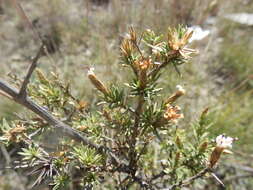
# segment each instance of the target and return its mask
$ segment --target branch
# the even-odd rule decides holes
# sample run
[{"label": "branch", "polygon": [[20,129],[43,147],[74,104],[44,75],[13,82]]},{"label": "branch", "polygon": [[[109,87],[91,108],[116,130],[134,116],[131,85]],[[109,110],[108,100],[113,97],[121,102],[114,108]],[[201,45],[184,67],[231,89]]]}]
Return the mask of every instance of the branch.
[{"label": "branch", "polygon": [[58,128],[62,130],[64,134],[65,134],[78,141],[83,143],[88,146],[97,150],[98,152],[103,153],[103,152],[108,154],[111,159],[114,163],[114,164],[118,164],[119,160],[108,147],[96,144],[91,141],[86,137],[82,135],[76,130],[72,128],[68,125],[60,121],[54,117],[54,116],[41,106],[37,104],[28,97],[26,96],[22,96],[18,91],[18,90],[12,87],[7,83],[1,80],[0,81],[0,90],[2,91],[10,97],[17,103],[22,105],[33,112],[38,115],[46,121],[51,125],[56,128]]},{"label": "branch", "polygon": [[132,136],[130,142],[131,143],[130,146],[130,161],[129,165],[131,168],[135,168],[137,163],[137,158],[138,160],[137,154],[135,150],[135,149],[137,138],[139,134],[138,130],[139,126],[140,119],[142,112],[142,108],[145,100],[143,94],[141,94],[139,95],[138,104],[135,110],[135,118],[134,125],[132,131]]},{"label": "branch", "polygon": [[[44,40],[42,38],[40,34],[37,30],[33,25],[29,18],[26,14],[20,3],[16,0],[11,0],[11,2],[13,6],[16,10],[20,18],[21,18],[24,23],[24,25],[31,29],[33,33],[33,38],[35,42],[40,41],[43,45]],[[46,46],[45,45],[44,52],[47,56],[51,62],[55,62],[54,61],[50,55],[48,51]]]},{"label": "branch", "polygon": [[22,7],[17,1],[18,0],[11,0],[11,2],[16,10],[17,10],[17,12],[20,17],[24,22],[24,24],[28,26],[32,31],[34,36],[34,40],[41,40],[42,43],[42,40],[39,34],[35,29],[32,24],[30,20],[26,14],[25,13]]},{"label": "branch", "polygon": [[200,171],[200,172],[193,176],[187,179],[181,181],[169,187],[169,190],[173,190],[177,188],[178,187],[183,187],[188,185],[194,181],[195,180],[202,177],[207,173],[210,172],[210,167],[209,169],[208,167],[204,169]]},{"label": "branch", "polygon": [[167,60],[163,62],[155,68],[148,73],[148,76],[155,76],[160,70],[168,65],[172,60],[178,56],[177,52],[173,52],[165,59]]},{"label": "branch", "polygon": [[165,176],[167,174],[163,171],[162,171],[158,174],[153,176],[150,181],[152,182],[153,181],[159,178],[161,178]]},{"label": "branch", "polygon": [[27,86],[30,80],[31,76],[33,72],[37,66],[38,60],[42,55],[44,51],[44,44],[42,44],[37,54],[33,59],[31,64],[29,68],[25,78],[22,84],[21,88],[19,92],[20,96],[26,96],[26,95],[27,91],[26,93]]},{"label": "branch", "polygon": [[27,26],[33,31],[34,40],[39,40],[42,44],[41,48],[35,58],[34,58],[22,85],[21,89],[19,91],[3,81],[0,80],[0,90],[3,92],[1,94],[8,97],[12,99],[16,102],[22,105],[38,115],[46,121],[55,128],[59,128],[65,133],[69,136],[81,142],[90,147],[95,148],[98,152],[102,152],[107,154],[111,159],[114,165],[119,165],[119,159],[114,154],[108,147],[96,144],[89,140],[87,137],[83,136],[77,131],[72,128],[68,125],[56,119],[54,116],[41,106],[37,104],[33,101],[26,95],[26,91],[29,80],[35,68],[36,68],[38,59],[41,57],[42,53],[46,53],[47,56],[52,60],[52,59],[48,52],[46,47],[43,46],[43,40],[38,31],[33,26],[29,18],[25,13],[20,3],[16,0],[10,0],[19,15]]}]

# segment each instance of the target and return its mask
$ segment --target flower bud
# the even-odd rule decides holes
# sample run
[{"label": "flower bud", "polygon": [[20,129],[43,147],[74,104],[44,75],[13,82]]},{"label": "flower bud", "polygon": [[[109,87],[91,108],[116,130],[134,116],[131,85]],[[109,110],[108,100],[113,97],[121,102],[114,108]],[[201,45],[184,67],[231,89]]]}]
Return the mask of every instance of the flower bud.
[{"label": "flower bud", "polygon": [[151,64],[151,59],[146,59],[141,61],[140,60],[138,67],[139,65],[139,74],[140,86],[142,89],[145,88],[147,81],[147,70],[150,68]]},{"label": "flower bud", "polygon": [[219,160],[221,155],[223,152],[227,152],[227,148],[231,148],[232,147],[232,143],[234,139],[230,137],[226,137],[223,135],[218,135],[220,136],[216,137],[216,146],[212,152],[210,158],[209,163],[209,167],[212,168],[214,167]]},{"label": "flower bud", "polygon": [[206,148],[207,150],[208,142],[205,142],[201,144],[199,148],[199,152],[201,153],[205,152]]},{"label": "flower bud", "polygon": [[94,73],[94,68],[90,68],[87,74],[89,79],[90,79],[91,83],[101,92],[105,95],[108,95],[109,92],[108,91],[104,84],[98,79]]},{"label": "flower bud", "polygon": [[40,82],[45,83],[49,83],[49,81],[41,70],[37,69],[36,72],[37,75],[40,81]]},{"label": "flower bud", "polygon": [[131,41],[134,43],[137,43],[137,36],[135,31],[133,27],[130,27],[129,32]]},{"label": "flower bud", "polygon": [[177,87],[176,85],[177,91],[168,98],[165,102],[165,104],[169,104],[174,102],[180,97],[185,94],[186,91],[185,90],[181,85],[177,85]]},{"label": "flower bud", "polygon": [[177,146],[181,149],[183,146],[181,139],[177,136],[175,142]]},{"label": "flower bud", "polygon": [[208,114],[209,108],[207,108],[209,107],[205,108],[202,112],[200,117],[202,121],[206,116]]},{"label": "flower bud", "polygon": [[221,155],[224,149],[225,148],[219,147],[215,147],[211,154],[209,163],[209,167],[212,168],[214,167],[220,158]]},{"label": "flower bud", "polygon": [[131,55],[133,51],[133,47],[132,42],[128,39],[124,39],[121,45],[121,50],[123,54],[123,55],[127,57]]},{"label": "flower bud", "polygon": [[180,151],[179,153],[178,151],[175,156],[175,166],[177,166],[179,162],[181,155]]}]

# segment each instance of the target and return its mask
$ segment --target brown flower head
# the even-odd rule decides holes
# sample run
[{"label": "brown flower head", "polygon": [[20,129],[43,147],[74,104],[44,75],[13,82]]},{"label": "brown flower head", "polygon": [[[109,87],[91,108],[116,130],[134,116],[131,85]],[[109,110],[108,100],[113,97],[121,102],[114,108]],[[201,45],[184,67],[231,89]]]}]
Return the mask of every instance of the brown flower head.
[{"label": "brown flower head", "polygon": [[123,55],[127,57],[131,55],[132,53],[134,48],[132,43],[131,40],[126,38],[127,39],[124,39],[121,45],[121,48],[120,48]]},{"label": "brown flower head", "polygon": [[3,136],[4,138],[5,139],[9,141],[19,141],[18,139],[18,135],[22,135],[26,130],[26,128],[22,125],[16,125],[15,127],[10,129],[11,130],[5,131],[5,132]]},{"label": "brown flower head", "polygon": [[147,73],[148,69],[152,66],[152,59],[150,58],[142,58],[134,62],[134,66],[139,76],[140,84],[141,84],[141,88],[144,88],[146,86],[147,80]]},{"label": "brown flower head", "polygon": [[137,35],[133,27],[131,27],[130,26],[129,31],[130,38],[133,43],[137,43]]},{"label": "brown flower head", "polygon": [[152,61],[149,57],[148,59],[144,59],[140,61],[139,60],[138,66],[139,64],[139,70],[146,71],[149,69],[152,64]]},{"label": "brown flower head", "polygon": [[178,121],[178,119],[180,119],[184,117],[183,114],[179,113],[181,109],[180,108],[179,106],[173,106],[169,104],[166,105],[166,110],[164,114],[164,118],[169,121],[173,123],[177,123]]},{"label": "brown flower head", "polygon": [[197,52],[196,50],[184,47],[188,44],[188,42],[191,37],[193,33],[193,31],[189,31],[189,30],[185,32],[181,35],[179,31],[178,30],[174,28],[174,29],[169,28],[168,37],[168,44],[171,49],[179,53],[183,58],[188,59],[189,59],[191,54]]}]

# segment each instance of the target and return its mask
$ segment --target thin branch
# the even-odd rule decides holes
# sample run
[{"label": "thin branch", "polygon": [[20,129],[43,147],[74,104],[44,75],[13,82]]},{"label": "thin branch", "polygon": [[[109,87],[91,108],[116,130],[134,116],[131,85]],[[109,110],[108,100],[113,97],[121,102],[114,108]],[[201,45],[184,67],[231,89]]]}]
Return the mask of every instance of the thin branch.
[{"label": "thin branch", "polygon": [[144,95],[142,94],[139,95],[138,104],[135,110],[136,115],[135,116],[134,126],[133,127],[132,132],[131,136],[132,135],[130,142],[131,142],[130,147],[130,161],[129,165],[131,168],[135,168],[136,162],[138,158],[135,149],[137,138],[139,134],[138,130],[139,126],[140,119],[142,112],[142,108],[145,101],[144,99]]},{"label": "thin branch", "polygon": [[162,171],[158,174],[153,176],[150,181],[152,182],[153,181],[159,178],[161,178],[165,176],[167,174],[163,171]]},{"label": "thin branch", "polygon": [[18,0],[11,0],[12,3],[14,7],[17,11],[18,15],[21,17],[24,22],[32,31],[34,35],[34,40],[37,40],[38,39],[42,41],[42,39],[37,31],[36,31],[27,15],[25,13],[22,7],[17,1]]},{"label": "thin branch", "polygon": [[158,65],[159,66],[155,68],[148,73],[148,76],[155,76],[160,70],[168,65],[173,59],[177,57],[178,53],[176,52],[172,52],[167,59],[167,60],[162,63]]},{"label": "thin branch", "polygon": [[215,173],[211,172],[211,177],[212,175],[214,179],[224,187],[226,186],[224,184]]},{"label": "thin branch", "polygon": [[195,175],[185,180],[183,180],[169,187],[169,190],[173,190],[177,188],[178,187],[183,187],[188,185],[194,181],[195,180],[202,177],[207,173],[210,172],[210,168],[206,167],[208,168],[206,168],[202,170],[198,173]]},{"label": "thin branch", "polygon": [[23,82],[20,90],[19,93],[22,96],[26,96],[26,94],[27,86],[30,80],[31,76],[33,72],[37,66],[38,60],[42,55],[44,51],[44,44],[42,44],[37,54],[33,59],[31,64],[29,68],[25,78]]},{"label": "thin branch", "polygon": [[[16,10],[17,10],[17,12],[20,17],[24,22],[25,25],[32,30],[33,34],[33,37],[34,41],[40,41],[43,45],[44,41],[37,29],[35,28],[29,18],[26,14],[20,3],[16,0],[11,0],[11,2]],[[52,63],[54,63],[54,61],[50,55],[48,51],[46,45],[44,49],[45,50],[44,53],[46,53],[47,56]]]}]

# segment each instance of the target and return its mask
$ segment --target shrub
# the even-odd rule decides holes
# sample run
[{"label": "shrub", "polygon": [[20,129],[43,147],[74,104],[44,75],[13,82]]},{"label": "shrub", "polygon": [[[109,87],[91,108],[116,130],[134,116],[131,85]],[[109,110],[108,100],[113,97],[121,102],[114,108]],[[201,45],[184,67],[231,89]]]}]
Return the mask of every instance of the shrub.
[{"label": "shrub", "polygon": [[[1,126],[1,141],[7,146],[19,144],[23,147],[19,153],[20,163],[14,168],[30,168],[33,175],[37,174],[37,178],[34,182],[34,186],[40,184],[45,181],[55,189],[90,189],[94,188],[111,189],[159,189],[164,188],[175,189],[189,185],[199,178],[203,178],[209,173],[222,183],[213,172],[223,152],[229,153],[233,139],[220,134],[214,141],[209,137],[208,129],[211,125],[208,115],[208,109],[204,109],[198,120],[186,128],[179,127],[184,116],[176,102],[185,95],[186,91],[180,84],[172,95],[163,94],[158,79],[170,71],[166,70],[168,65],[173,65],[175,70],[169,72],[179,72],[179,68],[187,62],[196,51],[185,46],[193,33],[181,25],[177,28],[169,28],[166,36],[155,34],[152,30],[147,30],[138,36],[134,29],[130,27],[129,34],[122,40],[121,49],[121,60],[120,65],[124,67],[131,77],[130,82],[123,84],[114,84],[108,85],[95,74],[94,68],[89,68],[87,76],[97,90],[95,95],[99,96],[99,100],[93,107],[89,107],[89,103],[80,100],[71,94],[70,84],[64,84],[58,75],[54,73],[47,77],[42,71],[37,70],[37,76],[34,82],[28,85],[29,80],[38,60],[44,51],[44,44],[40,49],[32,64],[24,81],[21,85],[21,90],[17,91],[4,82],[0,80],[0,88],[3,92],[2,95],[14,100],[37,114],[39,117],[33,115],[28,118],[22,118],[12,121],[3,120]],[[56,136],[57,145],[53,147],[43,146],[44,133]],[[57,129],[58,134],[52,133]],[[66,138],[66,134],[71,138]]]}]

